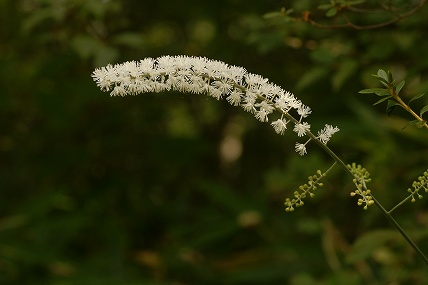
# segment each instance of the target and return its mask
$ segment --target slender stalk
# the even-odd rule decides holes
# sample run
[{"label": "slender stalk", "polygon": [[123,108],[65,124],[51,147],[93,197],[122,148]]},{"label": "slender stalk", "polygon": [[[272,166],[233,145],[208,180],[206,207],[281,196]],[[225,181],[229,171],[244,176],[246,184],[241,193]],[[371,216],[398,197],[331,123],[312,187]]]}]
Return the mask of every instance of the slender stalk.
[{"label": "slender stalk", "polygon": [[400,21],[405,18],[409,17],[414,14],[418,12],[422,7],[425,4],[426,0],[420,0],[413,8],[408,11],[403,13],[398,13],[392,6],[384,7],[381,12],[388,12],[392,15],[391,19],[377,24],[369,25],[359,25],[355,24],[346,17],[346,10],[357,13],[379,12],[379,10],[375,10],[359,9],[352,6],[348,6],[341,10],[338,14],[342,15],[344,19],[344,22],[340,24],[322,24],[316,21],[310,17],[310,13],[305,14],[300,18],[290,18],[294,21],[299,22],[301,21],[306,22],[316,27],[324,29],[352,28],[358,30],[376,29],[387,26]]},{"label": "slender stalk", "polygon": [[410,198],[411,200],[412,195],[410,195],[407,197],[395,206],[390,210],[389,209],[388,214],[390,214],[394,211],[399,207],[409,200]]},{"label": "slender stalk", "polygon": [[[424,261],[428,266],[428,259],[415,243],[405,231],[398,223],[391,214],[393,210],[394,210],[407,200],[408,198],[404,200],[391,210],[387,211],[377,199],[371,194],[373,200],[378,208],[386,217],[400,233],[404,238],[416,252]],[[347,166],[328,146],[317,139],[315,135],[308,130],[307,135],[314,141],[325,151],[343,168],[343,170],[353,178],[355,178],[354,176]],[[293,117],[287,114],[283,114],[289,119],[295,123],[298,122]]]},{"label": "slender stalk", "polygon": [[[320,141],[319,141],[313,133],[309,131],[308,130],[306,134],[316,143],[326,152],[339,164],[340,164],[343,169],[345,169],[346,172],[354,178],[354,176],[350,171],[347,166],[333,151]],[[295,118],[287,113],[283,113],[285,117],[286,117],[295,124],[299,123],[298,122]]]},{"label": "slender stalk", "polygon": [[372,196],[376,206],[381,210],[386,217],[395,227],[406,240],[413,248],[417,253],[424,261],[428,266],[428,259],[415,243],[401,227],[391,214],[391,211],[388,212],[376,199]]},{"label": "slender stalk", "polygon": [[390,93],[397,102],[408,112],[415,118],[420,122],[424,122],[423,126],[427,129],[428,129],[428,125],[423,118],[422,118],[411,109],[400,97],[391,85],[388,88]]},{"label": "slender stalk", "polygon": [[[246,105],[246,110],[255,113],[257,118],[264,122],[268,121],[266,116],[275,109],[297,126],[301,124],[301,120],[304,116],[305,110],[299,109],[302,105],[298,107],[290,105],[288,111],[281,108],[279,104],[275,105],[273,101],[278,95],[283,99],[296,100],[293,96],[274,85],[268,83],[267,79],[248,73],[244,69],[231,67],[221,62],[212,62],[204,58],[191,58],[182,56],[172,57],[167,56],[156,59],[146,59],[140,62],[127,62],[117,66],[109,66],[97,69],[93,72],[92,76],[102,90],[111,92],[111,96],[123,96],[129,94],[133,95],[148,92],[159,92],[170,90],[186,91],[197,94],[213,92],[211,96],[219,99],[226,93],[230,93],[233,105],[242,105],[242,98],[239,92],[232,97],[231,85],[233,84],[235,89],[246,91],[246,86],[242,86],[241,81],[252,82],[253,87],[262,86],[268,89],[268,93],[263,96],[258,94],[260,100],[269,102],[254,104],[253,95],[248,97],[250,108]],[[387,218],[428,265],[428,259],[395,220],[390,213],[397,207],[388,212],[370,193],[374,202]],[[336,163],[340,164],[344,171],[354,179],[354,175],[345,163],[326,145],[326,141],[320,139],[308,130],[304,129],[306,134],[331,156]],[[185,74],[181,73],[182,69],[178,75],[167,71],[164,75],[159,72],[165,72],[165,66],[168,70],[175,64],[181,66],[182,62],[187,62],[184,69]],[[299,121],[288,113],[294,107],[300,115]],[[202,81],[198,80],[192,85],[192,77],[202,77]],[[223,74],[218,78],[208,75],[219,73]],[[270,89],[275,90],[278,94],[270,94]],[[209,84],[213,78],[216,84]],[[213,69],[207,74],[206,69]],[[259,104],[260,110],[255,109]],[[367,190],[363,182],[364,190]]]}]

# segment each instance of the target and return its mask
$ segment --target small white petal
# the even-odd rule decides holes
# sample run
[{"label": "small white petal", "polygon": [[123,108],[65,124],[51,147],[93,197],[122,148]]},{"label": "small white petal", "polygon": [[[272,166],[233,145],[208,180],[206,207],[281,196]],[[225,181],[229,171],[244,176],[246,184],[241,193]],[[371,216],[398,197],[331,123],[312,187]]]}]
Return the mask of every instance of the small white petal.
[{"label": "small white petal", "polygon": [[300,123],[296,124],[293,130],[295,132],[296,132],[299,137],[300,137],[304,136],[309,129],[310,129],[310,125],[308,123],[304,122],[302,123]]},{"label": "small white petal", "polygon": [[298,154],[302,156],[307,153],[306,148],[306,144],[296,143],[295,146],[295,150]]}]

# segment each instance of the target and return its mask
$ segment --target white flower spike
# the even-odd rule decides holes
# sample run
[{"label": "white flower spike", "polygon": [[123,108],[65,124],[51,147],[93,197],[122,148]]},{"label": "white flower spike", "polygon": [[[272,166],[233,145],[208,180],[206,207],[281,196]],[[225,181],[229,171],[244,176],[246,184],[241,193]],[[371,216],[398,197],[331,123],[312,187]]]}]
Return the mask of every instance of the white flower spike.
[{"label": "white flower spike", "polygon": [[[98,68],[92,73],[93,79],[102,91],[109,91],[112,96],[136,95],[142,93],[152,92],[156,93],[173,90],[195,94],[206,94],[218,100],[224,98],[233,106],[240,106],[245,110],[251,113],[262,122],[269,122],[269,116],[275,111],[280,112],[280,118],[270,122],[276,133],[283,135],[287,127],[287,123],[291,122],[295,123],[294,130],[300,138],[310,131],[310,124],[301,120],[311,115],[311,108],[306,106],[291,93],[272,83],[268,79],[256,74],[249,73],[242,67],[232,66],[220,61],[211,60],[204,57],[174,56],[163,56],[158,58],[148,58],[138,61],[129,61],[124,63]],[[326,144],[333,134],[340,130],[327,124],[324,129],[318,132],[317,139]],[[301,155],[306,154],[306,146],[309,141],[304,144],[296,143],[295,150]],[[295,116],[289,113],[294,110]]]}]

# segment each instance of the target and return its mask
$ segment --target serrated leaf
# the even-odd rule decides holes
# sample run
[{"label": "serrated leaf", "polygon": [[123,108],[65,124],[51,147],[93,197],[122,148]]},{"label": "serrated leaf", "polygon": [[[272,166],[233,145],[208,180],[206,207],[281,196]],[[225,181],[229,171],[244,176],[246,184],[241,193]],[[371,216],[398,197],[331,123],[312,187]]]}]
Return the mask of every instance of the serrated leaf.
[{"label": "serrated leaf", "polygon": [[377,73],[377,75],[380,79],[381,78],[387,82],[389,82],[388,80],[389,76],[388,75],[384,70],[380,69],[379,69]]},{"label": "serrated leaf", "polygon": [[359,92],[359,93],[364,94],[369,94],[373,93],[379,96],[385,96],[390,95],[388,89],[380,88],[371,88],[369,89],[364,89],[360,91]]},{"label": "serrated leaf", "polygon": [[424,93],[416,95],[409,100],[408,104],[409,104],[413,101],[418,99],[424,96],[426,94]]},{"label": "serrated leaf", "polygon": [[393,97],[391,96],[387,96],[389,97],[385,97],[379,100],[375,103],[372,105],[374,106],[383,102],[386,100],[390,99],[391,98]]},{"label": "serrated leaf", "polygon": [[395,108],[397,106],[401,106],[401,105],[393,100],[388,100],[386,110],[387,115],[390,116]]},{"label": "serrated leaf", "polygon": [[428,105],[424,106],[420,111],[420,117],[422,117],[424,113],[428,111]]},{"label": "serrated leaf", "polygon": [[397,94],[399,93],[405,84],[405,81],[403,80],[394,87],[396,92],[397,92]]}]

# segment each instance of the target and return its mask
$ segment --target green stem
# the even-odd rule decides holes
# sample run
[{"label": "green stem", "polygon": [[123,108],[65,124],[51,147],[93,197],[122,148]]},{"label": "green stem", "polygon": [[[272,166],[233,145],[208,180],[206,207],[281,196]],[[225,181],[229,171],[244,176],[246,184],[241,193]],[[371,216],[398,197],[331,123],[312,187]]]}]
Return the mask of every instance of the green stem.
[{"label": "green stem", "polygon": [[390,214],[394,211],[399,207],[409,200],[412,196],[413,195],[410,195],[407,197],[395,206],[390,210],[389,209],[388,214]]},{"label": "green stem", "polygon": [[[401,227],[395,219],[391,216],[392,209],[389,213],[375,198],[371,193],[371,195],[375,203],[375,204],[400,233],[413,248],[417,253],[424,261],[428,266],[428,259],[408,235]],[[343,169],[346,173],[354,179],[355,177],[345,163],[325,144],[320,141],[312,132],[308,131],[305,133],[336,161]],[[295,124],[301,123],[288,113],[278,108],[275,109],[285,116],[285,117]],[[266,97],[260,96],[262,100],[266,100]],[[242,88],[244,87],[237,85]],[[395,206],[393,210],[396,208]]]},{"label": "green stem", "polygon": [[372,196],[376,206],[381,210],[386,217],[396,228],[400,233],[413,248],[417,253],[424,261],[428,266],[428,259],[424,254],[403,229],[401,227],[391,214],[391,211],[388,212],[376,199]]},{"label": "green stem", "polygon": [[[406,199],[404,200],[390,211],[388,212],[375,198],[371,193],[371,195],[375,204],[386,217],[400,233],[416,252],[424,261],[428,266],[428,259],[425,255],[414,242],[393,217],[391,214],[393,210],[394,210],[403,203],[408,200]],[[354,179],[355,177],[347,166],[328,146],[324,144],[319,140],[318,140],[314,134],[309,131],[306,134],[315,142],[335,160],[338,164],[342,166],[343,170]],[[299,122],[287,113],[283,114],[294,123],[298,123]]]},{"label": "green stem", "polygon": [[420,122],[424,124],[422,125],[427,129],[428,129],[428,125],[423,118],[422,118],[413,111],[399,96],[392,85],[388,87],[390,93],[393,98],[408,112],[415,118]]}]

